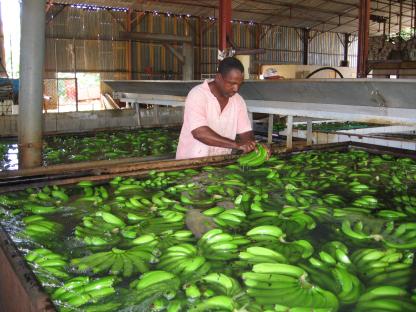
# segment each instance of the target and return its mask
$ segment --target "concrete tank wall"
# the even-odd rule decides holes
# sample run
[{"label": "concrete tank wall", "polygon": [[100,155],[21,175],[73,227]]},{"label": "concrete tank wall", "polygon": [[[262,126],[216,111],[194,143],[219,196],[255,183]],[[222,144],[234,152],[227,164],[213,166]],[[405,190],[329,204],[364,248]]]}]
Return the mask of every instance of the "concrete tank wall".
[{"label": "concrete tank wall", "polygon": [[[133,128],[141,126],[146,127],[170,126],[181,125],[183,117],[183,108],[160,107],[158,113],[159,117],[157,118],[154,108],[140,110],[140,118],[134,109],[96,111],[57,113],[49,113],[43,115],[44,133],[62,133],[85,132],[100,130],[112,129]],[[0,116],[0,137],[18,136],[18,115],[7,115],[5,116]]]}]

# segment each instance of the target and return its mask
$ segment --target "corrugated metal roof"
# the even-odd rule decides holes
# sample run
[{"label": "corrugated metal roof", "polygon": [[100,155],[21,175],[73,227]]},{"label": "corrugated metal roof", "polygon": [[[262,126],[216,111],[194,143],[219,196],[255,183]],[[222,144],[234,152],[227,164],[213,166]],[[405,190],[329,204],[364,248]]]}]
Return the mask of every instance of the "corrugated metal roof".
[{"label": "corrugated metal roof", "polygon": [[[260,23],[312,29],[322,31],[329,31],[349,33],[358,32],[358,0],[247,0],[233,0],[233,18],[239,20],[252,21]],[[86,4],[107,7],[128,8],[143,11],[151,11],[170,12],[174,14],[178,14],[208,17],[218,17],[218,6],[219,0],[162,0],[57,0],[51,2],[69,4]],[[391,33],[399,31],[398,19],[398,15],[400,11],[400,1],[378,0],[371,0],[371,15],[387,18],[386,30],[390,28]],[[414,8],[413,0],[402,0],[402,28],[410,27],[415,19],[413,14]],[[374,35],[382,33],[384,25],[373,21],[370,25],[370,34]],[[390,9],[388,3],[393,3]],[[390,15],[390,23],[387,21]]]}]

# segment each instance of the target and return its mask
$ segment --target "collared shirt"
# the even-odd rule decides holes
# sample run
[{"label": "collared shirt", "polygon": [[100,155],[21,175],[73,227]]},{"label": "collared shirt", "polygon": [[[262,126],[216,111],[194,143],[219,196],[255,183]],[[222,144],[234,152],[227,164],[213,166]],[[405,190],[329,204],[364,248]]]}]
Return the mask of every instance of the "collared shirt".
[{"label": "collared shirt", "polygon": [[231,140],[235,140],[237,134],[245,133],[252,130],[251,123],[248,116],[246,104],[242,97],[237,93],[230,97],[228,103],[222,111],[219,103],[217,99],[211,92],[208,84],[209,80],[205,80],[202,84],[195,86],[189,93],[185,102],[184,120],[179,139],[176,155],[176,159],[184,159],[229,154],[231,153],[231,149],[211,146],[205,144],[195,139],[191,132],[196,129],[203,126],[207,126],[218,134]]}]

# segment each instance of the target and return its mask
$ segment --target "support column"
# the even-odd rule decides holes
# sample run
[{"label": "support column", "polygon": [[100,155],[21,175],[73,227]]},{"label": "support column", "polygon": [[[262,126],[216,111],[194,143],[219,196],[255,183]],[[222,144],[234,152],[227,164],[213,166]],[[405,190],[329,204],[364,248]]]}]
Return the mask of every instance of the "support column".
[{"label": "support column", "polygon": [[273,135],[273,122],[274,116],[273,114],[269,114],[268,119],[268,136],[267,141],[270,145],[272,143]]},{"label": "support column", "polygon": [[291,151],[293,148],[293,116],[287,116],[286,130],[287,134],[287,141],[286,143],[287,147],[287,151]]},{"label": "support column", "polygon": [[349,47],[351,34],[349,33],[345,33],[344,36],[344,41],[343,45],[344,49],[343,62],[342,66],[348,67],[348,61]]},{"label": "support column", "polygon": [[[127,78],[128,80],[132,80],[132,42],[133,41],[129,40],[125,43],[127,44],[126,49],[126,55],[127,69],[127,73],[128,77]],[[131,32],[132,31],[131,26],[132,22],[131,21],[132,11],[130,8],[126,14],[126,30],[127,32]]]},{"label": "support column", "polygon": [[312,119],[309,119],[307,122],[307,146],[313,145],[312,144],[312,133],[313,135],[312,129],[313,131],[312,126]]},{"label": "support column", "polygon": [[370,12],[370,6],[371,8],[370,0],[360,0],[359,17],[358,45],[358,51],[357,78],[365,78],[367,71],[368,48],[369,34]]},{"label": "support column", "polygon": [[156,104],[155,106],[154,104],[154,121],[157,126],[160,126],[160,106]]},{"label": "support column", "polygon": [[232,29],[231,25],[232,13],[232,0],[219,0],[219,49],[220,51],[224,51],[227,47],[228,46],[227,41],[227,35],[231,40],[232,38]]},{"label": "support column", "polygon": [[181,78],[184,80],[193,80],[194,78],[194,55],[193,44],[191,43],[183,43],[183,53],[184,61],[182,64],[183,77]]},{"label": "support column", "polygon": [[41,166],[42,162],[42,118],[43,84],[44,59],[45,49],[45,0],[22,0],[21,23],[21,40],[20,73],[19,106],[19,159],[20,157],[19,169],[31,168]]},{"label": "support column", "polygon": [[303,65],[308,65],[309,44],[310,36],[310,32],[308,29],[305,28],[303,29],[302,30],[303,51]]}]

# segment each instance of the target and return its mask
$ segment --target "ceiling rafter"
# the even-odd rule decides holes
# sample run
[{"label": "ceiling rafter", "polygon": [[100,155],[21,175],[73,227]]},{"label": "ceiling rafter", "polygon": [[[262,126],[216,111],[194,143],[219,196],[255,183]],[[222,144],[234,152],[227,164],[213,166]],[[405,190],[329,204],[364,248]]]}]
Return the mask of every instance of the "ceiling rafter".
[{"label": "ceiling rafter", "polygon": [[[274,1],[256,0],[252,0],[253,2],[272,5],[282,7],[286,7],[292,9],[303,11],[311,12],[317,12],[325,14],[330,14],[335,16],[339,16],[339,11],[333,10],[324,9],[316,7],[313,7],[296,3],[286,3],[279,1]],[[348,14],[344,16],[348,17],[357,17]],[[299,2],[302,3],[306,1],[304,1]]]},{"label": "ceiling rafter", "polygon": [[[358,14],[359,2],[350,0],[327,0],[313,1],[299,0],[295,1],[281,0],[233,0],[233,19],[238,20],[256,22],[262,24],[301,28],[307,28],[322,31],[334,31],[348,33],[356,32],[358,27]],[[47,2],[71,4],[81,3],[106,7],[125,8],[137,11],[150,11],[170,12],[174,14],[188,14],[203,18],[218,17],[218,0],[133,0],[49,0]],[[391,32],[396,31],[399,18],[397,18],[400,4],[398,0],[372,0],[372,14],[386,18],[389,14],[388,3],[392,2],[391,13]],[[414,14],[411,9],[415,0],[403,0],[402,27],[410,27],[414,22]],[[380,20],[371,24],[372,34],[380,32]]]}]

